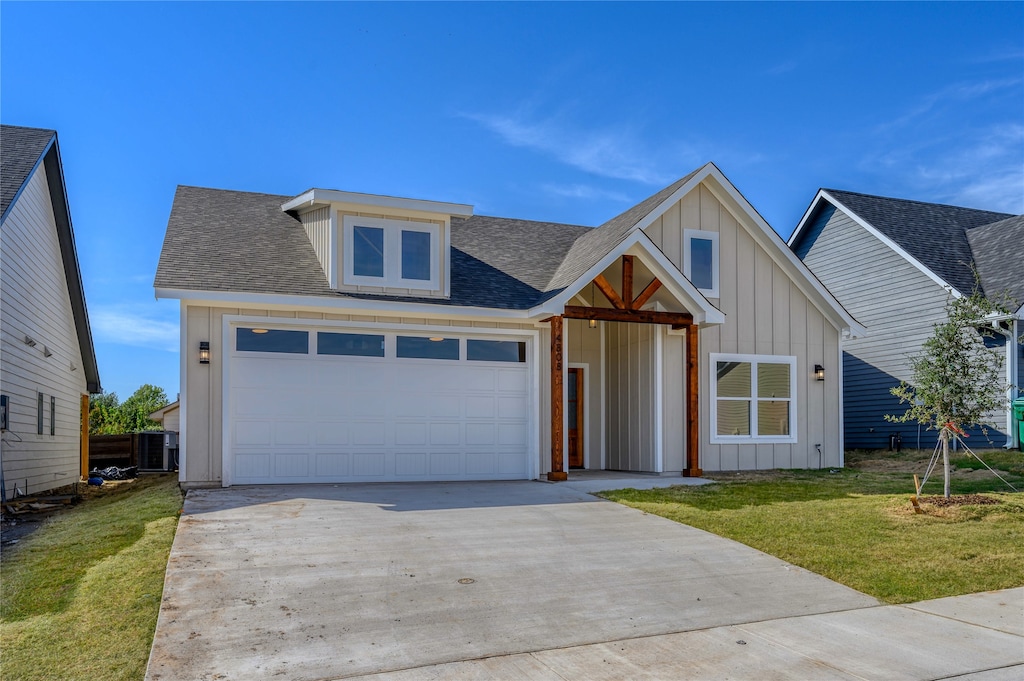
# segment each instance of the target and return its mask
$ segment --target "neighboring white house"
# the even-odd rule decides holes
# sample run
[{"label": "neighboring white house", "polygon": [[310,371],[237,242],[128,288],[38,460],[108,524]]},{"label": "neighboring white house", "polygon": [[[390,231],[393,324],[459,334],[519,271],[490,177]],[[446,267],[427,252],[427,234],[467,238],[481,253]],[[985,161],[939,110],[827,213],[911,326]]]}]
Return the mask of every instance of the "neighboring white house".
[{"label": "neighboring white house", "polygon": [[714,165],[709,163],[597,228],[473,215],[472,206],[318,189],[287,197],[184,186],[176,191],[155,281],[157,297],[181,300],[181,481],[187,486],[304,482],[524,479],[564,479],[572,467],[695,476],[708,471],[843,465],[839,337],[863,331]]},{"label": "neighboring white house", "polygon": [[180,432],[180,401],[176,401],[150,414],[149,418],[160,424],[163,431]]},{"label": "neighboring white house", "polygon": [[88,423],[88,395],[101,390],[69,212],[56,131],[5,125],[0,127],[0,175],[2,179],[0,233],[0,392],[6,405],[7,421],[0,437],[3,491],[7,499],[15,492],[37,493],[75,482],[87,471]]},{"label": "neighboring white house", "polygon": [[[911,382],[909,359],[932,334],[934,325],[946,319],[945,306],[950,297],[973,292],[976,269],[982,293],[993,298],[1008,295],[1011,313],[991,322],[995,344],[1005,349],[1005,383],[1024,387],[1024,345],[1016,343],[1024,329],[1024,217],[966,208],[823,189],[818,192],[789,241],[790,246],[820,280],[869,331],[865,337],[844,341],[845,440],[848,447],[877,448],[888,446],[890,434],[901,433],[904,446],[934,446],[936,434],[913,425],[885,422],[885,414],[902,414],[907,409],[888,391],[902,381]],[[996,429],[970,431],[972,446],[1016,446],[1011,411],[991,415]],[[1018,393],[1011,388],[1007,396],[1011,399]]]}]

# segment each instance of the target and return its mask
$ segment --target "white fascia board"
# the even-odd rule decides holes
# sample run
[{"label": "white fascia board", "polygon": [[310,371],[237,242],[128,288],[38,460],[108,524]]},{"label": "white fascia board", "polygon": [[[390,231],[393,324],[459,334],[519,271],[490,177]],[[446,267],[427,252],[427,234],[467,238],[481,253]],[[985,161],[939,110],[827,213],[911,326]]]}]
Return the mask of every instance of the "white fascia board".
[{"label": "white fascia board", "polygon": [[318,204],[348,204],[433,214],[466,217],[473,216],[473,207],[469,205],[414,199],[322,189],[312,189],[281,205],[283,211],[295,210],[307,206]]},{"label": "white fascia board", "polygon": [[660,280],[665,288],[689,309],[697,324],[720,324],[725,322],[725,315],[713,305],[687,280],[681,274],[675,266],[650,240],[642,230],[638,229],[631,233],[602,259],[579,277],[555,297],[530,310],[530,317],[543,317],[562,314],[564,306],[569,303],[574,296],[622,255],[627,254],[639,256]]},{"label": "white fascia board", "polygon": [[803,214],[796,228],[789,238],[786,243],[791,249],[803,232],[805,228],[810,216],[821,199],[824,191],[820,188]]},{"label": "white fascia board", "polygon": [[823,190],[818,194],[842,211],[856,223],[862,227],[920,271],[944,289],[948,291],[956,298],[962,297],[962,293],[939,276],[933,271],[911,255],[895,242],[832,196],[827,191]]},{"label": "white fascia board", "polygon": [[[850,338],[863,337],[867,332],[866,328],[855,319],[796,255],[789,246],[724,175],[716,166],[708,176],[715,180],[717,188],[709,183],[708,188],[722,201],[722,193],[730,199],[758,229],[754,232],[748,231],[755,240],[789,276],[812,302],[816,301],[817,306],[827,318],[831,316],[833,322],[841,332],[846,332]],[[737,220],[742,225],[746,225],[745,221]]]},{"label": "white fascia board", "polygon": [[411,316],[423,318],[452,319],[501,320],[529,322],[531,316],[528,310],[514,310],[433,304],[360,299],[341,296],[335,297],[305,296],[281,294],[263,294],[239,292],[225,292],[156,288],[156,299],[178,299],[189,305],[244,307],[275,310],[305,310],[338,314],[377,314],[385,316]]}]

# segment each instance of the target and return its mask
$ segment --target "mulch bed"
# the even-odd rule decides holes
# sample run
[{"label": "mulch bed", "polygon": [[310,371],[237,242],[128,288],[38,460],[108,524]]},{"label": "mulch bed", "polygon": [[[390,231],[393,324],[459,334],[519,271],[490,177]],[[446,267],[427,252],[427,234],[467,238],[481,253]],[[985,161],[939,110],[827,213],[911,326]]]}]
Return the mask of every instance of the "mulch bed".
[{"label": "mulch bed", "polygon": [[936,496],[920,497],[919,502],[926,503],[941,507],[945,507],[969,505],[992,505],[1004,503],[1002,501],[988,496],[977,494],[966,494],[962,495],[954,495],[949,498],[941,496]]}]

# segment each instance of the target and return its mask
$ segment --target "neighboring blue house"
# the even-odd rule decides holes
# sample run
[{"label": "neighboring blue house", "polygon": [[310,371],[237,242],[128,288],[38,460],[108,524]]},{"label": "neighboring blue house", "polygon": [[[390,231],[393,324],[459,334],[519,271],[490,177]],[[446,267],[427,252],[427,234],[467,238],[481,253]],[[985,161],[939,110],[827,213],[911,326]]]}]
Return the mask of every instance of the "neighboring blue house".
[{"label": "neighboring blue house", "polygon": [[[838,300],[867,330],[866,336],[843,341],[844,442],[848,448],[885,448],[892,434],[901,433],[904,447],[918,447],[919,428],[914,424],[896,424],[885,421],[884,416],[906,411],[888,390],[911,377],[908,359],[933,332],[933,325],[945,319],[945,307],[950,295],[970,294],[976,284],[972,268],[977,269],[983,294],[991,297],[1006,293],[1012,301],[1013,313],[992,322],[997,335],[989,344],[1006,348],[1006,383],[1024,387],[1024,348],[1015,341],[1024,331],[1024,216],[824,189],[818,192],[789,241],[789,245]],[[971,431],[971,447],[1017,446],[1009,412],[991,415],[995,429]],[[937,433],[920,429],[920,445],[933,447]]]}]

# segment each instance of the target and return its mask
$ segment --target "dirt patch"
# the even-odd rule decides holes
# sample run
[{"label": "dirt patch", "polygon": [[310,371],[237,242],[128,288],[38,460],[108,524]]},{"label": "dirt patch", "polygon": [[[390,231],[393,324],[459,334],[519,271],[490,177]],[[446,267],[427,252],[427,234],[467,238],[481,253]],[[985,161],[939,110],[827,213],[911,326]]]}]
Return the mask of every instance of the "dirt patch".
[{"label": "dirt patch", "polygon": [[1000,500],[988,496],[977,494],[966,494],[962,495],[953,495],[949,498],[938,496],[919,497],[919,502],[924,503],[931,504],[938,507],[948,507],[970,505],[994,505],[1004,503]]},{"label": "dirt patch", "polygon": [[137,486],[151,484],[150,475],[140,478],[118,481],[105,481],[103,485],[96,486],[81,482],[49,490],[43,495],[31,495],[41,497],[70,495],[74,497],[70,504],[42,510],[19,513],[10,513],[5,510],[0,517],[0,559],[9,556],[20,541],[39,529],[52,519],[70,511],[80,504],[95,499],[123,493]]}]

